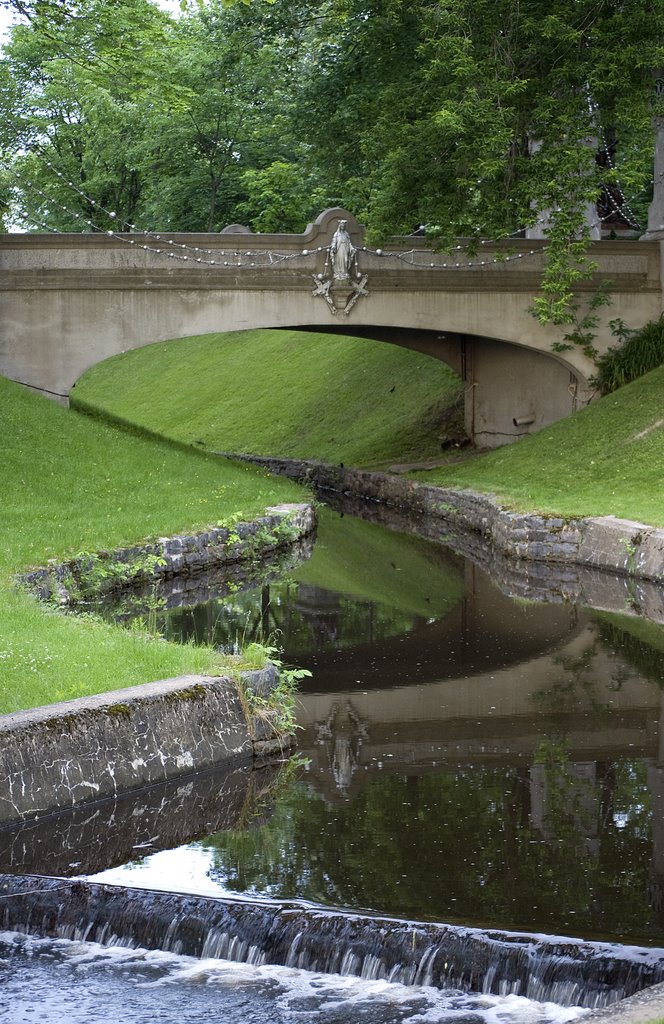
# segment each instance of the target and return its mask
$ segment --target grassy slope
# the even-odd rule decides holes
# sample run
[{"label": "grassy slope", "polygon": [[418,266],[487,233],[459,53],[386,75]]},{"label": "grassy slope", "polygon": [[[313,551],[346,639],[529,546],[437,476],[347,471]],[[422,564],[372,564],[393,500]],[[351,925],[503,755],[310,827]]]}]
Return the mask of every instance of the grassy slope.
[{"label": "grassy slope", "polygon": [[[211,448],[308,457],[367,466],[429,458],[439,453],[437,423],[456,386],[447,369],[433,360],[378,342],[293,332],[259,331],[185,339],[140,349],[93,368],[81,380],[75,392],[93,405],[190,443],[202,440]],[[587,409],[511,446],[416,476],[444,486],[467,487],[494,492],[502,502],[515,508],[567,515],[614,515],[664,527],[664,366],[611,395],[592,403]]]},{"label": "grassy slope", "polygon": [[12,574],[28,566],[44,563],[46,559],[201,527],[238,511],[251,518],[276,501],[301,500],[303,492],[294,485],[197,453],[190,453],[141,439],[69,412],[0,378],[0,419],[3,434],[0,461],[3,484],[0,516],[3,543],[0,547],[0,713],[186,672],[209,670],[214,653],[153,640],[93,621],[48,611],[12,585]]},{"label": "grassy slope", "polygon": [[456,465],[418,475],[417,478],[445,486],[465,487],[494,492],[500,500],[514,508],[573,516],[612,515],[664,527],[664,366],[612,394],[598,400],[582,411],[514,444]]},{"label": "grassy slope", "polygon": [[419,460],[439,454],[445,413],[459,393],[460,383],[450,369],[437,360],[390,345],[370,340],[295,331],[259,330],[181,339],[128,352],[91,369],[78,381],[72,398],[188,444],[203,441],[208,449],[318,459],[360,465]]}]

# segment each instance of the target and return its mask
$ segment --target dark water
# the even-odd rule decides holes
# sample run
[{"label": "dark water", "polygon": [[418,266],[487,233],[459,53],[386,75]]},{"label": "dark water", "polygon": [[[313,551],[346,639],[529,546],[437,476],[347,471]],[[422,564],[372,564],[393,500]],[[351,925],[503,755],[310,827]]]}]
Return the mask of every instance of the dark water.
[{"label": "dark water", "polygon": [[[228,818],[212,811],[216,782],[193,778],[150,810],[135,807],[103,816],[102,837],[121,819],[128,823],[121,844],[107,843],[107,871],[101,872],[104,848],[87,816],[61,828],[66,874],[92,874],[108,882],[204,894],[244,893],[255,898],[302,899],[318,904],[427,921],[570,936],[655,947],[664,945],[664,753],[660,736],[661,683],[664,678],[664,631],[658,625],[569,603],[534,603],[510,599],[481,570],[440,545],[327,511],[312,557],[281,580],[266,577],[249,591],[237,582],[225,596],[188,609],[177,591],[132,599],[131,611],[165,636],[214,643],[229,650],[255,639],[283,648],[283,661],[310,669],[299,699],[299,758],[260,786],[240,776],[218,788],[236,809]],[[6,937],[0,949],[0,969],[45,971],[44,979],[85,972],[104,1001],[108,986],[131,993],[121,1024],[141,1019],[189,1020],[181,1008],[190,998],[200,1020],[216,1019],[197,1002],[203,990],[229,1002],[227,1020],[242,1020],[244,994],[262,1020],[345,1021],[554,1020],[558,1011],[530,1002],[478,1006],[467,996],[411,991],[400,986],[257,967],[153,959],[64,946],[41,946]],[[49,871],[30,850],[49,861],[48,837],[26,829],[6,846],[13,870]],[[194,841],[182,843],[182,829],[169,840],[168,807],[198,805],[201,819],[187,828]],[[140,999],[155,987],[175,1000],[161,1017],[141,1018]],[[23,1015],[0,1019],[33,1020],[39,1015],[28,1007]],[[130,833],[142,820],[147,823],[133,844]],[[358,1001],[350,1017],[347,999]]]},{"label": "dark water", "polygon": [[524,603],[508,599],[484,574],[443,547],[328,511],[313,556],[284,581],[191,609],[174,609],[156,618],[165,636],[212,641],[226,648],[249,639],[268,639],[282,647],[284,660],[312,670],[301,693],[299,748],[307,763],[280,782],[268,818],[251,829],[219,832],[198,842],[190,851],[164,852],[113,875],[130,884],[172,885],[174,876],[194,889],[253,893],[411,917],[659,945],[664,943],[661,885],[664,874],[664,849],[661,822],[663,774],[659,768],[662,632],[652,625],[644,641],[638,621],[563,604]]}]

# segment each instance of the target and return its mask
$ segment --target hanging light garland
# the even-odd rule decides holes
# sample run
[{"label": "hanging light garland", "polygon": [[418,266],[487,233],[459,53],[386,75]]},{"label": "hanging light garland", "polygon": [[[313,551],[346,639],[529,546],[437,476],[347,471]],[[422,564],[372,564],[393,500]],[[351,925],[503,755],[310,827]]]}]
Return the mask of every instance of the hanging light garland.
[{"label": "hanging light garland", "polygon": [[[295,253],[282,253],[269,250],[211,249],[177,241],[167,234],[143,229],[132,223],[127,224],[130,233],[135,233],[139,238],[127,237],[127,233],[114,229],[104,229],[91,219],[49,196],[34,182],[27,180],[23,183],[44,199],[75,219],[85,223],[87,229],[104,234],[132,247],[160,256],[194,265],[214,266],[221,268],[248,268],[273,267],[280,264],[307,257],[315,253],[329,253],[329,246],[319,246],[310,250],[305,248]],[[465,270],[505,263],[541,255],[544,247],[533,248],[508,255],[498,255],[491,259],[468,259],[463,261],[430,259],[433,251],[418,249],[388,251],[381,248],[362,246],[359,251],[385,259],[397,260],[419,269]],[[35,156],[53,172],[67,188],[73,191],[102,215],[113,221],[117,219],[117,213],[109,210],[82,190],[47,159],[34,151]],[[497,239],[480,239],[455,245],[448,251],[459,255],[477,245],[486,247],[515,237],[507,235]],[[588,225],[592,230],[620,210],[612,196],[606,192],[614,208]],[[50,233],[64,234],[36,217],[32,217],[33,222]],[[532,226],[545,228],[549,222],[549,214],[543,214],[538,217]],[[614,169],[605,139],[604,146],[609,166]],[[625,208],[631,212],[623,191],[619,189]],[[637,230],[639,225],[628,221]]]},{"label": "hanging light garland", "polygon": [[[322,246],[293,253],[279,253],[269,250],[252,251],[207,249],[182,243],[158,233],[143,231],[139,235],[172,248],[168,250],[144,242],[112,229],[103,229],[92,220],[49,196],[33,181],[25,179],[24,184],[48,203],[53,204],[70,216],[83,221],[91,230],[143,251],[194,265],[204,265],[222,268],[251,268],[273,266],[290,261],[306,258],[315,253],[329,253],[330,246]],[[395,259],[421,269],[464,270],[518,260],[541,254],[542,249],[538,248],[490,259],[472,260],[461,262],[443,262],[431,260],[431,252],[418,249],[403,251],[391,251],[363,246],[358,250],[383,259]],[[38,216],[34,215],[30,218],[41,228],[54,234],[66,234],[54,228]],[[112,219],[117,215],[112,211],[108,211],[90,197],[85,197],[87,201],[97,207],[99,211]],[[467,249],[467,245],[459,244],[450,251],[459,253]],[[187,250],[198,255],[192,256],[180,250]],[[491,244],[486,240],[481,240],[480,245]],[[217,259],[205,258],[213,253]]]},{"label": "hanging light garland", "polygon": [[[621,199],[621,205],[617,203],[610,189],[605,187],[603,195],[607,198],[612,209],[609,214],[606,215],[606,219],[616,214],[622,217],[630,227],[636,230],[642,230],[635,213],[631,208],[619,181],[616,181],[615,186]],[[604,155],[608,168],[612,171],[616,170],[604,129],[601,132]],[[650,184],[654,184],[653,180]]]}]

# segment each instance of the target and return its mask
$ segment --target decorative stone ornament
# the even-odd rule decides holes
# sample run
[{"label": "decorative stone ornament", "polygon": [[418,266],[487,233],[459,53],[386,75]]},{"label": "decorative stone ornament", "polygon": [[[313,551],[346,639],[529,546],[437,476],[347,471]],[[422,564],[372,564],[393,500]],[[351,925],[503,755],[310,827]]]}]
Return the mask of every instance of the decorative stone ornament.
[{"label": "decorative stone ornament", "polygon": [[312,276],[315,284],[312,294],[323,298],[333,315],[347,317],[359,298],[369,294],[366,288],[368,276],[361,273],[358,268],[358,250],[352,243],[347,227],[347,220],[340,219],[330,244],[325,250],[325,262],[323,272]]}]

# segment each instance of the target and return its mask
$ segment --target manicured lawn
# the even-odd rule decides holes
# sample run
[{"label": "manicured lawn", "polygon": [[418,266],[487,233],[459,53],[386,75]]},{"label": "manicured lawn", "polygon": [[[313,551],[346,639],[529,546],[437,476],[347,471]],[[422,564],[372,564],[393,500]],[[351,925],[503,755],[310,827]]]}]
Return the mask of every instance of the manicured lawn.
[{"label": "manicured lawn", "polygon": [[449,409],[460,393],[460,381],[446,365],[432,358],[382,342],[310,332],[271,330],[257,330],[179,339],[131,351],[91,368],[77,383],[71,399],[202,449],[313,459],[364,466],[403,461],[420,461],[440,454],[441,440],[447,436]]},{"label": "manicured lawn", "polygon": [[[396,462],[423,461],[441,456],[440,440],[446,434],[445,414],[458,394],[459,382],[441,362],[379,342],[310,333],[265,330],[182,339],[132,351],[91,369],[79,382],[73,394],[85,403],[196,447],[318,459],[334,463],[386,468]],[[664,527],[664,367],[591,404],[587,409],[515,444],[414,476],[444,486],[472,488],[493,493],[508,507],[569,516],[613,515]]]},{"label": "manicured lawn", "polygon": [[463,487],[495,493],[501,502],[515,509],[561,514],[567,517],[609,515],[664,527],[664,366],[592,404],[584,410],[516,443],[492,452],[474,457],[461,464],[417,474],[417,479],[448,487]]},{"label": "manicured lawn", "polygon": [[0,571],[0,713],[190,672],[209,671],[217,662],[213,650],[174,645],[87,618],[50,611],[13,585],[14,573],[53,558],[115,546],[202,527],[240,512],[247,519],[263,513],[266,504],[303,500],[304,492],[294,484],[193,451],[184,451],[138,437],[64,409],[0,378],[1,470],[2,485]]},{"label": "manicured lawn", "polygon": [[[47,610],[13,585],[14,573],[54,558],[198,528],[238,514],[250,519],[275,502],[302,499],[303,491],[291,483],[205,455],[204,449],[234,450],[369,465],[423,459],[438,454],[446,412],[458,392],[458,383],[442,363],[382,343],[295,332],[261,331],[249,335],[207,336],[146,347],[94,368],[76,387],[84,402],[193,446],[189,449],[161,443],[65,410],[0,378],[2,500],[0,566],[0,712],[189,672],[210,671],[218,663],[211,649],[179,646],[83,618]],[[569,516],[610,514],[664,527],[664,366],[522,442],[415,476],[440,485],[488,490],[509,507]],[[353,558],[364,558],[360,529]]]}]

